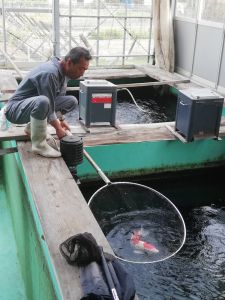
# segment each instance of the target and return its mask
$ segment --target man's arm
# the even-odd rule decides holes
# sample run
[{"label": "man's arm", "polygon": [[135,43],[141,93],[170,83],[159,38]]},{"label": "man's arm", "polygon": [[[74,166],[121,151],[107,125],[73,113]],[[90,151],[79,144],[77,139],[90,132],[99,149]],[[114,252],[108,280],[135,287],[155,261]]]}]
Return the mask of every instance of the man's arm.
[{"label": "man's arm", "polygon": [[60,139],[66,135],[67,135],[66,131],[69,130],[70,132],[70,128],[69,126],[65,120],[63,121],[59,121],[58,119],[54,119],[56,120],[49,121],[49,124],[55,128],[56,132],[57,135],[59,139]]}]

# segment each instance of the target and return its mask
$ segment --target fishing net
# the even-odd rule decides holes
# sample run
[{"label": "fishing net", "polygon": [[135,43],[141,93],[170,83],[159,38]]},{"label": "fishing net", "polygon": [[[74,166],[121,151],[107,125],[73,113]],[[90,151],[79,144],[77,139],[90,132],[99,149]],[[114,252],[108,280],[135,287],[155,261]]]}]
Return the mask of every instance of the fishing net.
[{"label": "fishing net", "polygon": [[184,244],[186,236],[186,230],[184,221],[180,213],[174,204],[166,197],[157,191],[146,186],[134,183],[124,182],[116,182],[104,186],[95,192],[88,203],[93,213],[111,246],[117,258],[133,263],[152,263],[162,261],[176,254]]}]

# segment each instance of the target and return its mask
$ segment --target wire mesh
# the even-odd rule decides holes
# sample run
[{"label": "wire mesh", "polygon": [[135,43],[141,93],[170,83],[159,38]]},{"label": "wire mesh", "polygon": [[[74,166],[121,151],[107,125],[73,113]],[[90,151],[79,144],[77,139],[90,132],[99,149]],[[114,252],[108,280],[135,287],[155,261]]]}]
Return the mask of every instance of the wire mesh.
[{"label": "wire mesh", "polygon": [[94,215],[107,238],[115,254],[119,259],[133,263],[152,263],[162,261],[176,254],[184,244],[186,236],[186,230],[184,221],[179,211],[171,201],[159,192],[146,186],[134,183],[124,182],[117,182],[104,186],[95,192],[88,203]]}]

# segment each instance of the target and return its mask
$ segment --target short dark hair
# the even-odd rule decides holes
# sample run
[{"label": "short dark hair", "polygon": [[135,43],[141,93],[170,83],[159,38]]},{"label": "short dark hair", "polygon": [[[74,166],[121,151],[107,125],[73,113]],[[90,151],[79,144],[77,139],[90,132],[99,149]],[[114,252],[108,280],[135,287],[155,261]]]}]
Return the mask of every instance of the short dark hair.
[{"label": "short dark hair", "polygon": [[71,60],[74,64],[78,63],[81,58],[84,58],[86,60],[91,60],[92,58],[91,54],[90,54],[89,50],[83,47],[73,47],[64,58],[65,62],[66,61],[70,58]]}]

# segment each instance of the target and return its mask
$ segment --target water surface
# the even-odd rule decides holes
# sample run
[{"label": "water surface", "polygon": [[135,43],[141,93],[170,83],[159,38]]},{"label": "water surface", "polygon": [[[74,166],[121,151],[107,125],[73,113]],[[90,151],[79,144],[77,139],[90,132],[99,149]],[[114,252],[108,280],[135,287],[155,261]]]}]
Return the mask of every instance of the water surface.
[{"label": "water surface", "polygon": [[[168,98],[164,99],[157,97],[156,98],[148,97],[145,98],[135,97],[136,105],[128,96],[122,99],[118,99],[118,102],[116,106],[116,124],[133,124],[150,123],[154,123],[174,121],[175,117],[176,104],[176,100]],[[78,110],[74,110],[66,115],[67,121],[73,125],[78,122],[79,118]]]},{"label": "water surface", "polygon": [[[225,195],[224,182],[225,168],[216,168],[207,170],[192,172],[185,172],[176,176],[168,177],[167,176],[155,179],[133,180],[152,187],[158,190],[176,204],[182,213],[187,227],[187,237],[186,242],[182,249],[173,257],[165,261],[146,265],[126,263],[124,263],[127,270],[132,274],[135,281],[137,293],[141,300],[149,299],[160,300],[183,300],[188,299],[201,300],[220,300],[225,299]],[[98,184],[96,186],[81,188],[87,199],[98,188]]]}]

